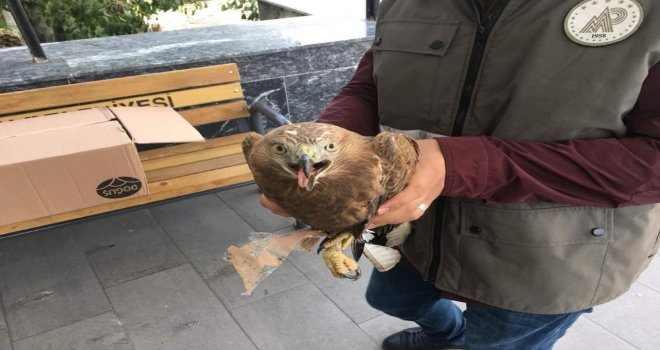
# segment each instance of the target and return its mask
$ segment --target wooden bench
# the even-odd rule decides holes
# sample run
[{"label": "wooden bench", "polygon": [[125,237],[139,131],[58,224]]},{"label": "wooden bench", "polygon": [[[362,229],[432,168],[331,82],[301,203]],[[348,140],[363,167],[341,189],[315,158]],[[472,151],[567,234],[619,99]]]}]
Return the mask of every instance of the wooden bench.
[{"label": "wooden bench", "polygon": [[251,116],[242,91],[238,69],[235,63],[213,66],[97,81],[0,94],[0,122],[92,107],[125,105],[138,106],[171,106],[187,119],[191,124],[196,126],[236,119],[242,133],[210,139],[205,142],[182,144],[143,151],[139,153],[148,181],[149,195],[16,223],[0,227],[0,235],[24,231],[109,212],[251,181],[252,177],[242,155],[241,144],[244,135],[250,128],[246,118]]}]

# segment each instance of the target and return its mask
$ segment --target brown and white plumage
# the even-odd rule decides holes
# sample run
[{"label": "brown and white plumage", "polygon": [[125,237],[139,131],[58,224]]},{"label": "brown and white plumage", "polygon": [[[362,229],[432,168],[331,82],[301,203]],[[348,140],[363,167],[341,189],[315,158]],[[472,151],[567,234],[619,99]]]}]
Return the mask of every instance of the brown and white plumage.
[{"label": "brown and white plumage", "polygon": [[[372,138],[363,136],[334,125],[319,123],[299,123],[278,127],[264,136],[254,133],[249,134],[243,141],[243,152],[257,184],[263,193],[271,200],[294,217],[315,229],[325,231],[329,237],[349,231],[357,240],[357,244],[363,244],[362,235],[369,220],[375,213],[380,203],[396,194],[404,188],[416,164],[418,156],[417,144],[406,135],[384,132]],[[354,254],[358,259],[362,248],[354,248]]]}]

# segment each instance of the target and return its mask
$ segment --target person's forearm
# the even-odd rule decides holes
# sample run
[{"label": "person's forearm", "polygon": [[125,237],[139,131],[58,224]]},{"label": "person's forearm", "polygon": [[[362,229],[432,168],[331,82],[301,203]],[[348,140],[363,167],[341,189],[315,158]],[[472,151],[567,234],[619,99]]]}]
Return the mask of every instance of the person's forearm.
[{"label": "person's forearm", "polygon": [[491,203],[508,203],[538,201],[546,201],[567,204],[604,207],[617,207],[660,202],[660,141],[650,137],[636,137],[617,139],[578,140],[562,143],[542,143],[506,141],[491,137],[460,137],[437,139],[444,154],[447,170],[446,184],[442,195],[478,198]]},{"label": "person's forearm", "polygon": [[372,75],[372,53],[370,49],[365,54],[359,63],[355,73],[351,80],[342,90],[339,95],[335,97],[321,114],[317,121],[337,125],[360,134],[370,136],[376,135],[379,131],[378,123],[377,104],[377,97],[376,88],[373,82]]}]

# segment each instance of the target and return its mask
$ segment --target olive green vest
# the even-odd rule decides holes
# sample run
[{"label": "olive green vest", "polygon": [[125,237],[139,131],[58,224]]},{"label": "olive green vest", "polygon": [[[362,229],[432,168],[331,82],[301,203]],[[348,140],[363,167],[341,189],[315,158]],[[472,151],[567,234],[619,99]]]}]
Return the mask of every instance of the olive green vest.
[{"label": "olive green vest", "polygon": [[[484,44],[480,46],[475,11],[471,0],[384,0],[381,6],[374,42],[374,80],[378,89],[379,115],[382,126],[423,137],[438,135],[490,135],[503,139],[554,142],[576,139],[623,137],[628,133],[622,119],[633,107],[649,68],[660,61],[660,2],[656,0],[639,0],[644,12],[642,24],[636,32],[623,41],[599,47],[576,44],[564,32],[565,18],[579,0],[498,0],[505,6],[492,12],[497,19]],[[404,254],[424,275],[442,290],[501,308],[530,313],[562,313],[583,309],[612,300],[628,290],[658,250],[660,227],[660,205],[608,208],[583,207],[544,202],[486,206],[482,201],[463,198],[445,198],[440,205],[438,200],[415,225],[415,230],[402,247]]]}]

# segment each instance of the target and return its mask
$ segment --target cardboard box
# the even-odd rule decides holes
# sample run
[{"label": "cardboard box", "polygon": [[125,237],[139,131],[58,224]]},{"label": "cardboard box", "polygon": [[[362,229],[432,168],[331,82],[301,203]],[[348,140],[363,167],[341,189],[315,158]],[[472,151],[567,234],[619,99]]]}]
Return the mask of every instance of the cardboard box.
[{"label": "cardboard box", "polygon": [[0,201],[0,225],[4,225],[148,194],[147,181],[134,143],[171,143],[201,141],[205,140],[188,122],[171,108],[133,107],[99,108],[15,121],[0,123]]}]

